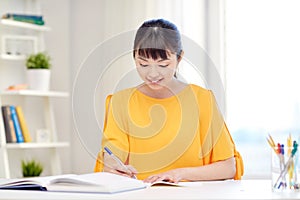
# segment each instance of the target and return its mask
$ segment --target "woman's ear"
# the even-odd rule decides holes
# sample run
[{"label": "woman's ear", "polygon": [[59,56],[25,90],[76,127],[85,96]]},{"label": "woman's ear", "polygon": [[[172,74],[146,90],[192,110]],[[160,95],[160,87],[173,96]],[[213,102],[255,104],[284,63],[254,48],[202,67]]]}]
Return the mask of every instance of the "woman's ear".
[{"label": "woman's ear", "polygon": [[178,57],[177,62],[178,60],[178,63],[182,60],[184,53],[183,49]]}]

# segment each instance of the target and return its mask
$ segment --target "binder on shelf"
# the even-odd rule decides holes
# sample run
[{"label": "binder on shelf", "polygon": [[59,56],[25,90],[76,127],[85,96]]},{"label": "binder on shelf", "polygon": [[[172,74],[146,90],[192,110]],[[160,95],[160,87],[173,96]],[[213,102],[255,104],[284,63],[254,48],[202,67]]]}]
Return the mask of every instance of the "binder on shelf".
[{"label": "binder on shelf", "polygon": [[34,24],[39,25],[44,25],[45,23],[43,19],[43,16],[39,15],[35,15],[19,14],[11,13],[7,13],[2,16],[2,19],[6,19],[22,22]]},{"label": "binder on shelf", "polygon": [[15,130],[13,122],[11,116],[10,106],[8,105],[6,105],[1,107],[2,111],[3,120],[4,124],[6,140],[6,143],[15,143],[17,142]]},{"label": "binder on shelf", "polygon": [[14,126],[17,140],[17,143],[21,143],[24,142],[24,139],[20,125],[16,111],[15,106],[10,105],[12,106],[10,106],[11,116]]},{"label": "binder on shelf", "polygon": [[24,142],[30,142],[32,141],[29,130],[27,126],[21,106],[17,106],[15,107],[16,111],[20,126],[21,130],[24,140]]},{"label": "binder on shelf", "polygon": [[43,20],[43,16],[42,15],[26,14],[9,13],[8,13],[5,14],[1,17],[3,18],[7,18],[5,19],[10,18],[12,18],[17,17],[29,19],[42,20]]}]

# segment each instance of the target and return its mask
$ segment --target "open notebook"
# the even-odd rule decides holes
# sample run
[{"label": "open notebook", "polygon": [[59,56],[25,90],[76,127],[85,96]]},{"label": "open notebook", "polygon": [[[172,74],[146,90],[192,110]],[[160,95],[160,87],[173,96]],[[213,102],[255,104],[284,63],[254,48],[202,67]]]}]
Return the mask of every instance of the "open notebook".
[{"label": "open notebook", "polygon": [[56,176],[38,177],[34,178],[14,179],[0,179],[0,189],[8,189],[31,190],[58,191],[71,192],[81,192],[104,193],[112,193],[128,191],[134,190],[141,189],[155,185],[173,185],[175,186],[179,184],[176,184],[162,181],[151,184],[145,183],[143,181],[127,177],[104,172],[100,172],[96,173],[84,174],[80,175],[70,174]]}]

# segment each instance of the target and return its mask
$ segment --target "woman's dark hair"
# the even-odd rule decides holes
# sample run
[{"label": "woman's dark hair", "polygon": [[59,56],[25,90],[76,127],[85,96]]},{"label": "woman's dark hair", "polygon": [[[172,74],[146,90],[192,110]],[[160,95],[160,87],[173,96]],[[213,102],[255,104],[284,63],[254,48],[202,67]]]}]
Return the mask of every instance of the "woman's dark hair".
[{"label": "woman's dark hair", "polygon": [[134,42],[133,57],[140,55],[147,58],[151,58],[155,60],[159,58],[167,59],[169,53],[175,53],[178,60],[181,55],[182,49],[181,38],[180,34],[176,26],[172,23],[166,20],[162,19],[153,19],[155,20],[150,20],[143,23],[138,30],[136,34]]}]

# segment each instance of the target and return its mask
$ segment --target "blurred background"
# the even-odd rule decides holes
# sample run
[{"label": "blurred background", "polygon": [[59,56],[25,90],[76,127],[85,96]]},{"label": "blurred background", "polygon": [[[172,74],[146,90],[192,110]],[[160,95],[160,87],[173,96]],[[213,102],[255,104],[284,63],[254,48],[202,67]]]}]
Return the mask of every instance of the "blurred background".
[{"label": "blurred background", "polygon": [[[270,165],[271,151],[265,138],[271,134],[276,142],[286,143],[287,135],[291,134],[294,140],[298,140],[300,119],[300,94],[298,93],[300,82],[298,77],[300,64],[299,56],[300,48],[300,28],[298,24],[300,4],[297,0],[152,0],[0,0],[0,15],[10,12],[22,13],[34,10],[43,15],[46,25],[52,28],[45,35],[45,47],[53,59],[51,89],[65,91],[71,94],[67,100],[53,100],[56,123],[60,140],[70,142],[70,147],[60,151],[63,173],[92,173],[97,152],[100,148],[101,132],[104,110],[104,103],[106,95],[120,89],[136,85],[141,82],[135,72],[131,52],[125,50],[119,54],[118,46],[132,48],[132,38],[118,44],[113,43],[114,39],[133,34],[144,21],[155,18],[164,18],[176,24],[184,37],[189,39],[198,48],[183,47],[187,54],[200,54],[204,61],[200,63],[191,63],[187,57],[180,66],[179,73],[184,80],[211,89],[217,94],[224,93],[224,97],[216,99],[224,115],[226,122],[238,149],[244,158],[245,172],[244,178],[270,178]],[[13,64],[1,59],[0,64],[0,90],[4,90],[8,85],[24,81],[21,61]],[[101,57],[94,53],[103,47],[114,56],[108,66],[102,66]],[[212,83],[217,81],[209,70],[199,70],[204,67],[215,67],[222,84],[222,88],[210,88]],[[86,71],[90,74],[104,72],[95,80],[91,81],[79,78]],[[88,117],[82,118],[86,108],[91,106],[95,111]],[[85,90],[91,89],[91,96],[86,99]],[[35,9],[31,4],[38,5]],[[0,34],[4,34],[1,27]],[[96,125],[89,125],[94,121]]]}]

